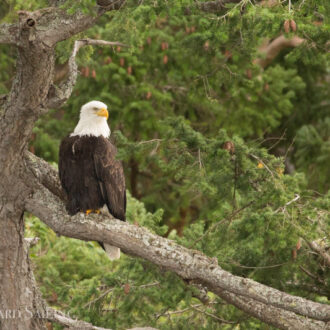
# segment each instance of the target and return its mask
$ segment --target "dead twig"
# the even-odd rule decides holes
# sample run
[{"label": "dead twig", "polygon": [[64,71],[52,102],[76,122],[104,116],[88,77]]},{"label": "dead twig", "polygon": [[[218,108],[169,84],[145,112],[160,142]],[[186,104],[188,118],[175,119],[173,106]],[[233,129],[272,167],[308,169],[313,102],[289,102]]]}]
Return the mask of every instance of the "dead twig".
[{"label": "dead twig", "polygon": [[295,202],[300,199],[300,195],[299,194],[295,194],[295,198],[286,203],[284,206],[278,208],[275,212],[276,213],[278,213],[281,209],[283,213],[284,212],[286,211],[286,206],[287,206]]},{"label": "dead twig", "polygon": [[53,108],[57,108],[67,101],[68,97],[69,98],[76,83],[78,72],[78,67],[76,61],[76,57],[79,51],[82,47],[87,45],[100,46],[116,46],[129,47],[128,45],[118,42],[114,42],[102,40],[86,39],[76,40],[74,44],[73,50],[69,59],[68,64],[68,75],[67,79],[58,86],[53,85],[46,105],[43,107],[46,109]]}]

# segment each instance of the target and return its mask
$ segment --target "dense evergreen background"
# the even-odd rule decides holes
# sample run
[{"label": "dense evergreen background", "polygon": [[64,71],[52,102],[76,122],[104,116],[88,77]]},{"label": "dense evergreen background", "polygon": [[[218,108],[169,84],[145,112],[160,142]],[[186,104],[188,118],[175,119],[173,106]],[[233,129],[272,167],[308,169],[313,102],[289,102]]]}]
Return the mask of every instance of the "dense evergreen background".
[{"label": "dense evergreen background", "polygon": [[[235,274],[253,279],[284,291],[322,302],[329,302],[329,269],[318,255],[311,252],[307,242],[314,240],[321,246],[329,248],[329,208],[330,146],[329,71],[327,49],[329,45],[329,4],[328,0],[254,1],[245,0],[230,4],[216,13],[205,12],[192,0],[146,0],[138,2],[129,0],[120,11],[107,13],[84,37],[124,42],[131,47],[100,48],[85,47],[79,54],[80,75],[72,96],[63,110],[52,111],[39,121],[29,149],[56,165],[60,140],[73,130],[77,122],[81,105],[93,99],[104,101],[110,109],[109,123],[125,169],[128,192],[128,221],[143,226],[217,259],[221,266]],[[162,329],[270,329],[265,325],[209,294],[210,303],[204,306],[195,296],[194,290],[173,274],[164,272],[146,261],[124,256],[118,261],[110,262],[97,244],[57,236],[39,220],[26,214],[26,236],[39,236],[42,242],[32,249],[31,256],[36,266],[35,272],[44,296],[51,305],[99,326],[123,329],[133,326],[153,326]],[[305,41],[296,47],[286,47],[267,65],[261,65],[261,45],[282,35],[289,39],[298,36]],[[8,92],[15,69],[15,49],[1,45],[0,60],[0,94]],[[4,0],[0,6],[2,21],[13,21],[19,9],[32,10],[46,6],[46,1]],[[58,45],[58,69],[64,70],[73,45],[73,39]],[[96,1],[82,0],[74,3],[63,1],[63,8],[68,11],[83,10],[87,12]]]}]

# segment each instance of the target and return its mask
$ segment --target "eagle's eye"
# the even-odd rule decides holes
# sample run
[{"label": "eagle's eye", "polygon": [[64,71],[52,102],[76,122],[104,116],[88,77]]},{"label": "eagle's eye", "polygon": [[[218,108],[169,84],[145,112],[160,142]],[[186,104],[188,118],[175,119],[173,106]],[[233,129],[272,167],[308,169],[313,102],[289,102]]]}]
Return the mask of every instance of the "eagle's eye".
[{"label": "eagle's eye", "polygon": [[94,111],[98,111],[99,109],[96,107],[93,108]]}]

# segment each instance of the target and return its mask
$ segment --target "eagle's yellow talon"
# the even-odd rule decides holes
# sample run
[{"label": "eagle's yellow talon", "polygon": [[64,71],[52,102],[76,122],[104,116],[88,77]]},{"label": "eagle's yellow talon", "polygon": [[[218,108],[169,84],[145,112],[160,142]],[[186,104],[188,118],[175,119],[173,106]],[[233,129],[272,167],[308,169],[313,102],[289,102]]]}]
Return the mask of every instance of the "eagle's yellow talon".
[{"label": "eagle's yellow talon", "polygon": [[91,209],[87,209],[89,210],[86,210],[85,214],[86,212],[86,215],[88,215],[94,211]]},{"label": "eagle's yellow talon", "polygon": [[100,214],[102,212],[98,209],[97,209],[93,211],[97,214]]}]

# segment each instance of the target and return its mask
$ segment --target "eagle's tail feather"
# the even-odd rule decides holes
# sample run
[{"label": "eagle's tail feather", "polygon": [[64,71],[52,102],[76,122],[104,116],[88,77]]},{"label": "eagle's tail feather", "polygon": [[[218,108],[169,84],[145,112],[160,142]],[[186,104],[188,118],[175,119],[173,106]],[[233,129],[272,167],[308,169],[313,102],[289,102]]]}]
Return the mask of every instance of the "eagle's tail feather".
[{"label": "eagle's tail feather", "polygon": [[104,248],[106,253],[108,256],[110,260],[115,260],[120,258],[120,248],[107,244],[104,244]]},{"label": "eagle's tail feather", "polygon": [[102,242],[98,242],[99,244],[105,252],[109,258],[111,260],[115,260],[120,258],[120,248]]}]

